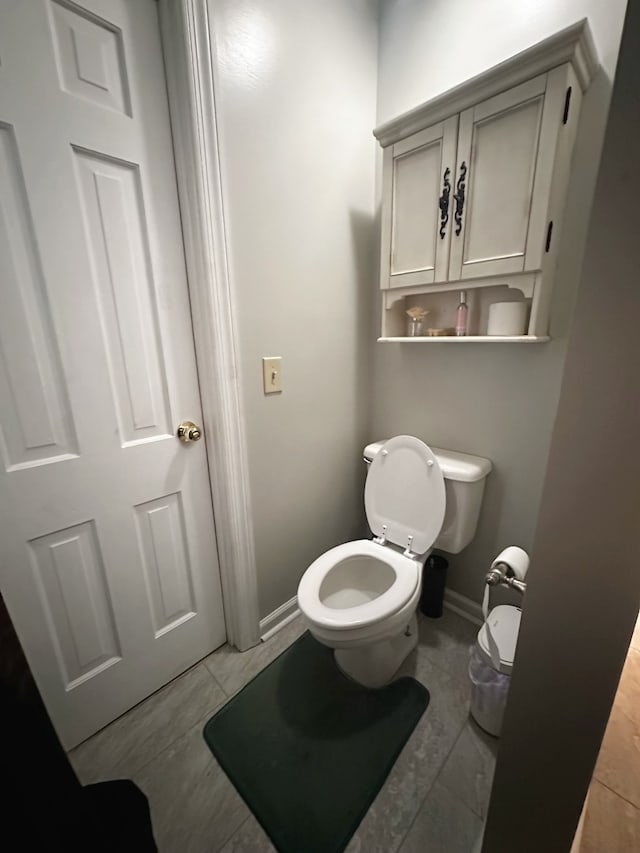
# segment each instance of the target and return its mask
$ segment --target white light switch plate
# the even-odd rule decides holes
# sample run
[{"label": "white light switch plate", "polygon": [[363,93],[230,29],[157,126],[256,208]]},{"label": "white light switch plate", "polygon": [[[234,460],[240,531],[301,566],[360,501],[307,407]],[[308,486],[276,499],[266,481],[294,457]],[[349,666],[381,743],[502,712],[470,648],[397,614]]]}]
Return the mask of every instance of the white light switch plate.
[{"label": "white light switch plate", "polygon": [[282,382],[281,369],[282,357],[263,357],[262,361],[263,365],[263,377],[264,393],[267,394],[282,392]]}]

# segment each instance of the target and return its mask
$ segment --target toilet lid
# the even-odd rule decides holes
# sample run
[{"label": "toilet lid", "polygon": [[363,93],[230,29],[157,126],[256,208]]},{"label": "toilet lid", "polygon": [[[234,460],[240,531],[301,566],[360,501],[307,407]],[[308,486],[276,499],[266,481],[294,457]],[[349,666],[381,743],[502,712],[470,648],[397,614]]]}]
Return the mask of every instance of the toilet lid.
[{"label": "toilet lid", "polygon": [[377,536],[382,536],[384,527],[387,540],[401,547],[408,547],[409,535],[413,537],[411,549],[415,554],[423,554],[431,548],[440,532],[445,514],[445,492],[444,479],[436,457],[428,446],[415,437],[402,435],[388,440],[372,461],[366,481],[364,499],[367,518],[372,532]]}]

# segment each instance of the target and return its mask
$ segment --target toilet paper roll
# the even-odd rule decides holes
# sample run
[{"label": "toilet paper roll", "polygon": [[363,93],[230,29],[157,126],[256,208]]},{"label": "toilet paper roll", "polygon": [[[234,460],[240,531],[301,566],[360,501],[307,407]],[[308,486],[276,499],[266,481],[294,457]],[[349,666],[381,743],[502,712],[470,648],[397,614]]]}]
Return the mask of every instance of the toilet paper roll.
[{"label": "toilet paper roll", "polygon": [[[525,550],[515,545],[511,545],[500,552],[491,565],[491,569],[499,563],[506,563],[519,581],[524,580],[525,576],[529,570],[529,556]],[[487,620],[489,616],[489,598],[491,591],[489,584],[485,584],[482,599],[482,612],[486,627],[486,634],[492,666],[498,673],[500,669],[500,651],[491,632],[491,628]]]},{"label": "toilet paper roll", "polygon": [[526,302],[510,302],[494,303],[489,306],[489,315],[487,333],[490,336],[518,336],[526,334],[526,323],[528,306]]},{"label": "toilet paper roll", "polygon": [[486,634],[492,665],[495,670],[499,672],[500,666],[500,656],[498,647],[493,635],[488,621],[490,589],[489,585],[485,585],[485,590],[483,598],[482,610],[486,628]]},{"label": "toilet paper roll", "polygon": [[508,546],[496,557],[491,566],[492,568],[499,563],[504,563],[512,569],[516,578],[523,581],[528,571],[530,561],[529,556],[525,550],[517,546]]},{"label": "toilet paper roll", "polygon": [[[525,550],[517,546],[508,546],[495,558],[490,567],[493,568],[500,563],[505,563],[513,570],[515,577],[519,580],[524,580],[528,570],[530,561],[529,556]],[[489,647],[489,651],[493,667],[499,672],[500,657],[498,648],[487,621],[489,613],[490,586],[485,584],[482,607],[483,616],[486,624],[486,635]]]},{"label": "toilet paper roll", "polygon": [[[523,581],[528,571],[530,560],[529,556],[525,550],[517,546],[508,546],[495,558],[491,565],[492,570],[498,563],[505,563],[512,569],[516,578]],[[484,619],[487,619],[489,611],[489,599],[491,587],[485,583],[482,608]]]}]

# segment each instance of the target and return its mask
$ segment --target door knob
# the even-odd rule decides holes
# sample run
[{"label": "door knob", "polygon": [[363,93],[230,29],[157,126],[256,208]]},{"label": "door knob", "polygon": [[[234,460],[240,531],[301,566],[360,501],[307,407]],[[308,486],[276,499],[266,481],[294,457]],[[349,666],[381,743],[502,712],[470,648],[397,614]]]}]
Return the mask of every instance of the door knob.
[{"label": "door knob", "polygon": [[177,432],[177,436],[182,442],[187,443],[200,440],[202,433],[201,428],[191,421],[183,421],[178,427]]}]

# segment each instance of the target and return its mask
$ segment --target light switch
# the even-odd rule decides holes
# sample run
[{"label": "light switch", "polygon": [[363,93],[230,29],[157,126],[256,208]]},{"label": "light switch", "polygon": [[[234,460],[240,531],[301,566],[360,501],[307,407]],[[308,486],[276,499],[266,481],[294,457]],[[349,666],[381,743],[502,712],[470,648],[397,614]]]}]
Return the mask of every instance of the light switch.
[{"label": "light switch", "polygon": [[263,375],[264,393],[267,394],[282,392],[282,384],[281,369],[282,357],[263,357]]}]

